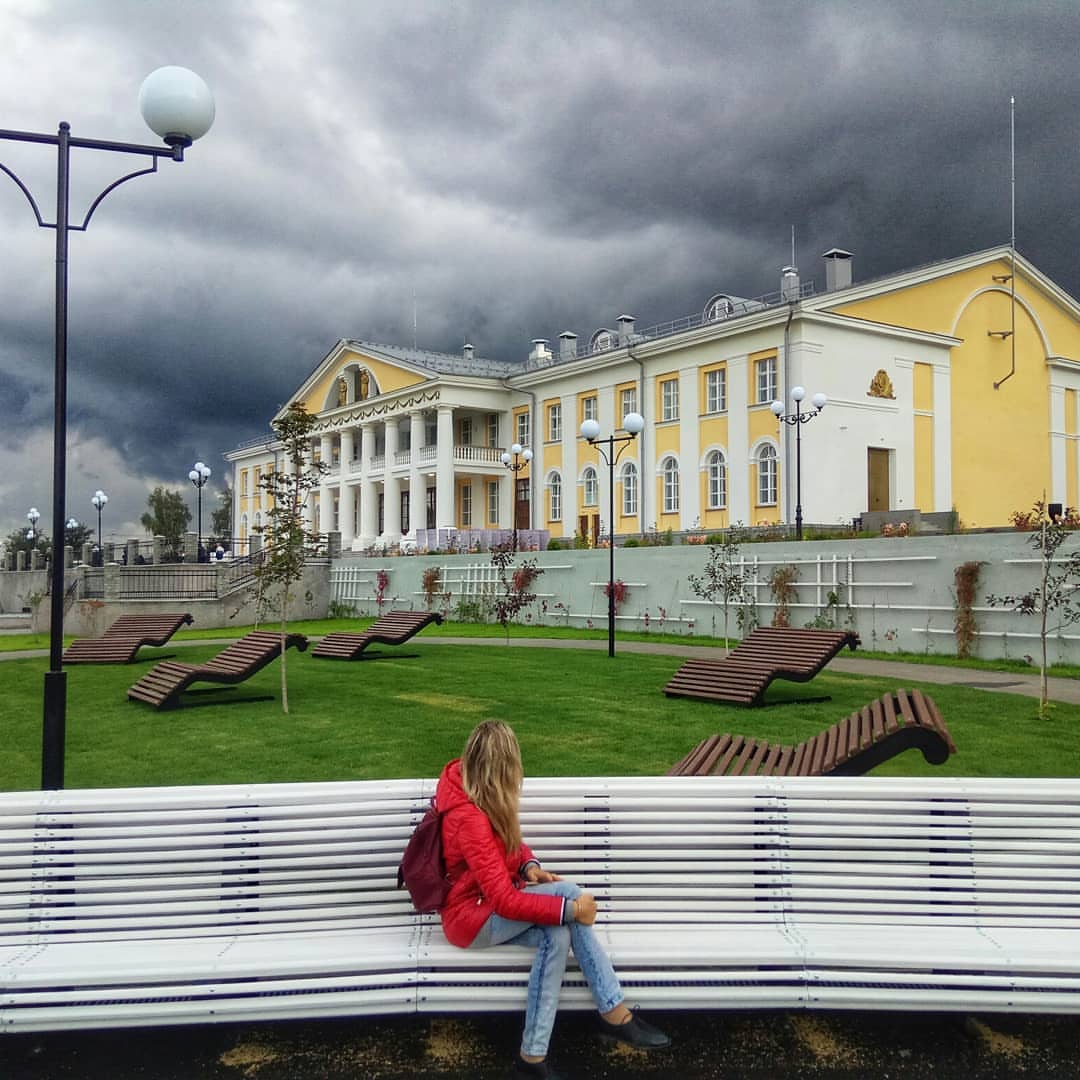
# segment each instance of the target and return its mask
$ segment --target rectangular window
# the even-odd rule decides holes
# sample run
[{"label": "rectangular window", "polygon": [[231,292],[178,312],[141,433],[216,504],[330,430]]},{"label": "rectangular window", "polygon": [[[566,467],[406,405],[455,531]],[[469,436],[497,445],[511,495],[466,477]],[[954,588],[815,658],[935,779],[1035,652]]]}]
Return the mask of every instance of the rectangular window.
[{"label": "rectangular window", "polygon": [[635,387],[623,388],[620,393],[620,411],[619,420],[620,422],[628,413],[637,412],[637,392]]},{"label": "rectangular window", "polygon": [[638,512],[638,479],[636,466],[629,462],[624,468],[622,478],[622,516],[635,516]]},{"label": "rectangular window", "polygon": [[679,386],[678,379],[668,379],[661,382],[662,404],[662,420],[666,421],[677,420],[679,416]]},{"label": "rectangular window", "polygon": [[466,446],[471,445],[473,437],[473,423],[471,417],[462,417],[459,423],[459,443]]},{"label": "rectangular window", "polygon": [[438,431],[437,418],[430,414],[425,414],[424,423],[424,446],[433,446],[437,445],[438,437],[437,433]]},{"label": "rectangular window", "polygon": [[488,481],[488,522],[492,525],[497,525],[499,520],[499,485],[497,481]]},{"label": "rectangular window", "polygon": [[595,395],[582,399],[582,420],[597,420],[597,399]]},{"label": "rectangular window", "polygon": [[755,367],[756,371],[757,403],[769,403],[778,398],[777,377],[777,358],[773,356],[757,360]]},{"label": "rectangular window", "polygon": [[562,511],[561,482],[558,477],[554,477],[549,486],[549,519],[554,522],[562,521]]},{"label": "rectangular window", "polygon": [[726,369],[722,368],[706,372],[706,413],[718,413],[726,411],[727,407],[726,400]]},{"label": "rectangular window", "polygon": [[526,412],[516,414],[516,437],[515,441],[523,447],[528,447],[530,442],[531,435],[530,426],[530,414]]},{"label": "rectangular window", "polygon": [[560,403],[555,403],[549,406],[548,413],[548,441],[553,442],[561,442],[562,438],[562,407]]},{"label": "rectangular window", "polygon": [[498,414],[488,414],[487,419],[487,446],[491,448],[499,446],[499,418]]},{"label": "rectangular window", "polygon": [[467,528],[472,526],[472,487],[470,483],[462,486],[460,490],[461,502],[461,523],[463,527]]},{"label": "rectangular window", "polygon": [[680,507],[679,471],[672,462],[665,467],[663,475],[664,491],[664,513],[677,513]]},{"label": "rectangular window", "polygon": [[241,497],[246,497],[248,494],[248,470],[245,469],[240,471],[240,493]]}]

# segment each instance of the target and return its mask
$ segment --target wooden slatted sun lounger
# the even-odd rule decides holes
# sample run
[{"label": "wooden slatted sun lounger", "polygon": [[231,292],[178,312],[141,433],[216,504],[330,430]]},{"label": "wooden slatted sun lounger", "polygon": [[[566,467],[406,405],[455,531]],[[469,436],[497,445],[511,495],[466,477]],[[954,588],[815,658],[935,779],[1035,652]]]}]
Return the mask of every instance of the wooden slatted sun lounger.
[{"label": "wooden slatted sun lounger", "polygon": [[767,688],[774,679],[809,682],[846,646],[854,650],[859,644],[859,637],[852,632],[826,629],[759,627],[752,631],[725,659],[692,659],[683,664],[663,690],[668,697],[690,697],[748,706],[761,706]]},{"label": "wooden slatted sun lounger", "polygon": [[957,749],[933,699],[916,690],[899,689],[872,702],[812,738],[794,746],[780,745],[738,735],[725,734],[708,737],[668,771],[668,775],[786,776],[861,775],[907,749],[919,749],[930,764],[943,764]]},{"label": "wooden slatted sun lounger", "polygon": [[432,612],[399,611],[386,613],[362,633],[337,632],[326,635],[312,650],[312,657],[348,660],[364,659],[363,653],[369,644],[378,643],[395,646],[403,644],[431,623],[440,624],[444,621],[442,615]]},{"label": "wooden slatted sun lounger", "polygon": [[97,639],[75,639],[64,652],[62,658],[63,664],[92,663],[132,663],[140,646],[163,647],[183,624],[190,624],[194,621],[191,613],[137,614],[121,616]]},{"label": "wooden slatted sun lounger", "polygon": [[[145,702],[159,709],[179,704],[180,694],[194,682],[233,684],[243,682],[281,655],[281,634],[274,632],[256,631],[231,644],[210,660],[198,665],[167,661],[157,665],[127,690],[128,699]],[[301,651],[307,649],[308,641],[303,634],[287,634],[285,648],[294,647]]]}]

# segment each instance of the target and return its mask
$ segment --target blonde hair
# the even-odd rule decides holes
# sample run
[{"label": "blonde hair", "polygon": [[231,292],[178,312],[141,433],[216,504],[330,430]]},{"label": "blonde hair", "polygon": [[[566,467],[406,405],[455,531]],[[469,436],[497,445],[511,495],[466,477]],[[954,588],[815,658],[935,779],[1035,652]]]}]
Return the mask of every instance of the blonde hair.
[{"label": "blonde hair", "polygon": [[495,834],[502,840],[508,852],[515,852],[523,845],[519,817],[519,799],[523,776],[520,748],[513,730],[500,720],[486,720],[473,729],[462,754],[461,765],[463,789],[470,800],[488,816]]}]

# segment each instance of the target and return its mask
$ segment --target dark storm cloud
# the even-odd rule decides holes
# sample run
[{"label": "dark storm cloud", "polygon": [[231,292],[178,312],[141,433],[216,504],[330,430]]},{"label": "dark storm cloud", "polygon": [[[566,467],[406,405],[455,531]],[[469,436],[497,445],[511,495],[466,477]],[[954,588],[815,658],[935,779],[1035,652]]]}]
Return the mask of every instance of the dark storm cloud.
[{"label": "dark storm cloud", "polygon": [[[145,140],[133,99],[144,74],[163,63],[182,63],[203,74],[216,93],[218,120],[185,161],[117,190],[71,245],[70,414],[74,463],[68,498],[77,513],[94,486],[106,487],[115,529],[134,528],[155,482],[182,488],[195,457],[212,464],[215,484],[227,470],[220,453],[267,430],[268,419],[340,336],[411,343],[429,347],[456,351],[467,338],[485,356],[521,358],[533,338],[571,329],[584,337],[629,309],[643,326],[688,314],[718,289],[751,296],[777,289],[795,225],[802,276],[820,276],[819,254],[835,244],[854,250],[860,278],[1004,243],[1009,237],[1009,94],[1016,94],[1017,234],[1019,248],[1068,291],[1080,293],[1072,212],[1080,84],[1073,58],[1080,13],[1073,0],[1006,4],[987,0],[818,0],[812,3],[560,2],[533,4],[338,2],[264,4],[150,0],[38,1],[0,12],[9,61],[0,72],[0,126],[48,132],[66,118],[77,135]],[[49,502],[52,290],[51,235],[37,228],[19,191],[0,176],[0,391],[7,408],[0,438],[0,534],[21,522],[27,504]],[[43,149],[0,142],[0,154],[50,205],[53,165]],[[83,154],[74,161],[73,197],[83,206],[119,169],[112,156]]]}]

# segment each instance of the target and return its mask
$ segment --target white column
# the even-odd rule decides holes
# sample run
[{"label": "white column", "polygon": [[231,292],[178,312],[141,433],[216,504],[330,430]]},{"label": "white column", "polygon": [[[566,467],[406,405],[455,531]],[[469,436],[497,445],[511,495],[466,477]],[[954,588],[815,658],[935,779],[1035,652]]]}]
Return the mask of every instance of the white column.
[{"label": "white column", "polygon": [[441,405],[438,408],[437,431],[436,485],[436,523],[438,528],[456,527],[456,511],[455,500],[453,407]]},{"label": "white column", "polygon": [[748,407],[748,356],[744,354],[729,361],[727,382],[728,400],[728,486],[729,522],[751,523],[751,509],[756,493],[751,490],[751,476]]},{"label": "white column", "polygon": [[371,478],[371,461],[375,451],[375,425],[373,421],[366,421],[361,426],[361,471],[360,500],[360,527],[358,540],[361,550],[375,544],[377,521],[377,489]]},{"label": "white column", "polygon": [[426,485],[424,474],[421,470],[420,454],[425,432],[424,412],[417,410],[410,413],[410,468],[409,491],[409,537],[416,539],[417,529],[426,527]]},{"label": "white column", "polygon": [[700,524],[701,512],[701,482],[700,461],[701,453],[700,438],[699,375],[696,366],[680,369],[679,376],[680,454],[680,523],[682,530],[690,529],[696,519]]},{"label": "white column", "polygon": [[952,479],[951,376],[948,364],[934,364],[933,375],[934,490],[935,511],[948,512],[953,508]]},{"label": "white column", "polygon": [[349,484],[354,447],[354,432],[352,428],[344,428],[341,433],[340,454],[339,520],[338,525],[341,536],[342,551],[352,549],[355,533],[355,508],[356,488]]},{"label": "white column", "polygon": [[[314,527],[314,490],[307,492],[301,508],[301,516],[304,529],[311,532]],[[287,455],[282,455],[281,467],[289,473],[294,475],[299,471],[307,467],[307,463],[311,459],[311,449],[305,457],[305,463],[300,465],[299,469]]]},{"label": "white column", "polygon": [[[324,533],[332,531],[335,527],[333,512],[333,496],[329,481],[329,473],[324,472],[321,479],[319,490],[319,532]],[[327,469],[332,469],[332,436],[325,434],[320,437],[320,460]]]},{"label": "white column", "polygon": [[385,423],[385,460],[383,490],[384,494],[384,525],[383,532],[379,539],[381,543],[389,545],[398,543],[401,537],[400,504],[400,481],[393,473],[394,463],[398,448],[398,435],[399,431],[397,418]]}]

